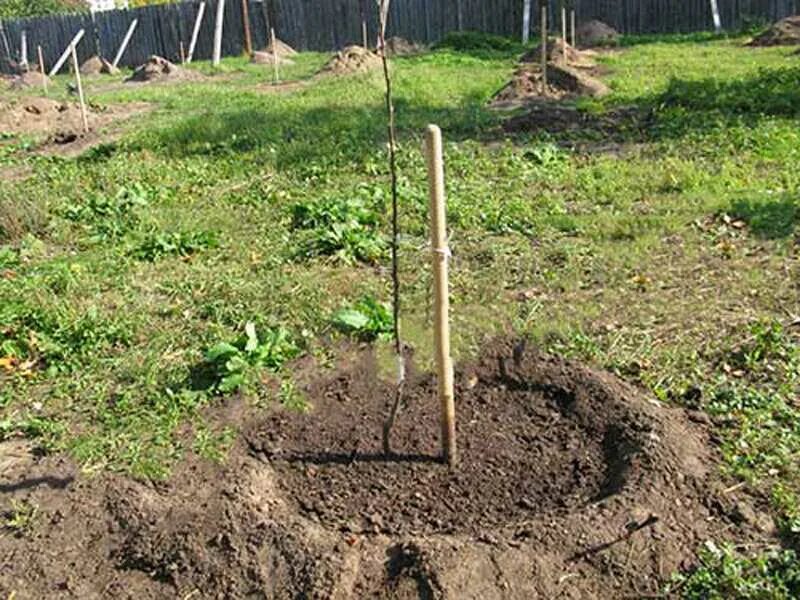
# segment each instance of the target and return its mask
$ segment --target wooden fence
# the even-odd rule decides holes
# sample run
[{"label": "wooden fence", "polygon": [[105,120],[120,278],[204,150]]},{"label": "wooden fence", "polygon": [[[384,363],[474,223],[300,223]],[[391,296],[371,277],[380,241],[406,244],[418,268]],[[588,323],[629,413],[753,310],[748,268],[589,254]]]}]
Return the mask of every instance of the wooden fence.
[{"label": "wooden fence", "polygon": [[[53,64],[77,31],[83,27],[87,33],[77,50],[81,61],[95,55],[113,58],[132,19],[137,18],[139,23],[120,66],[136,66],[153,53],[177,62],[180,58],[180,45],[188,50],[199,1],[156,5],[130,10],[116,10],[94,14],[57,15],[39,18],[7,21],[3,24],[12,54],[18,60],[23,29],[27,34],[29,59],[34,60],[37,44],[42,46],[47,69]],[[370,39],[374,41],[377,30],[375,0],[248,0],[253,42],[256,49],[266,45],[270,24],[275,27],[278,37],[300,50],[331,51],[352,43],[361,43],[361,19],[367,20]],[[523,0],[392,0],[389,33],[422,43],[434,42],[451,30],[474,30],[512,36],[521,36]],[[605,21],[624,33],[665,33],[712,29],[711,0],[564,0],[574,7],[579,21],[594,19]],[[800,0],[717,0],[725,29],[737,29],[752,22],[769,22],[800,12]],[[241,0],[226,0],[223,43],[223,56],[240,55],[243,51],[244,31]],[[206,60],[212,56],[214,15],[217,0],[208,0],[195,54],[195,59]],[[551,7],[551,27],[556,27],[555,19],[561,0],[547,0]],[[0,59],[5,52],[0,39]],[[532,26],[539,21],[534,15]]]}]

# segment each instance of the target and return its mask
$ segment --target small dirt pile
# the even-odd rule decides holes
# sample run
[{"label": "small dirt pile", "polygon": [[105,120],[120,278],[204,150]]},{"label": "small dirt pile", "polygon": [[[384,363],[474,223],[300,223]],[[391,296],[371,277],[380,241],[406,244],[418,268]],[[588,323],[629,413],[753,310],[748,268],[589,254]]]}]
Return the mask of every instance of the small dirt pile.
[{"label": "small dirt pile", "polygon": [[273,53],[265,51],[255,51],[251,58],[251,63],[255,64],[271,66],[274,65],[276,60],[279,65],[290,65],[294,64],[294,61],[279,53],[276,57]]},{"label": "small dirt pile", "polygon": [[345,75],[350,74],[367,72],[382,67],[382,61],[378,54],[365,49],[360,46],[348,46],[334,55],[328,63],[320,70],[319,74]]},{"label": "small dirt pile", "polygon": [[394,36],[386,40],[386,48],[388,56],[408,56],[418,54],[424,51],[424,47],[418,44],[409,41],[399,36]]},{"label": "small dirt pile", "polygon": [[149,57],[148,61],[136,68],[133,74],[124,81],[129,82],[152,82],[175,81],[189,81],[202,79],[201,75],[192,71],[184,69],[159,56],[153,56]]},{"label": "small dirt pile", "polygon": [[205,598],[428,598],[435,599],[656,597],[669,575],[694,555],[701,542],[729,534],[745,540],[763,539],[749,518],[736,520],[736,513],[758,515],[742,493],[724,493],[705,426],[683,410],[667,408],[609,374],[523,348],[510,339],[486,346],[480,359],[456,370],[460,467],[452,471],[437,461],[439,429],[434,376],[412,375],[406,385],[407,404],[392,434],[396,454],[386,457],[381,450],[381,425],[395,385],[380,380],[376,358],[369,351],[343,357],[338,370],[302,384],[314,409],[306,414],[279,407],[265,414],[230,405],[220,408],[222,422],[241,424],[242,436],[223,465],[188,456],[165,482],[134,481],[111,473],[85,480],[71,462],[56,456],[37,456],[26,441],[0,442],[0,514],[23,502],[38,509],[33,534],[0,536],[0,598],[24,589],[25,597],[154,598],[201,596]]},{"label": "small dirt pile", "polygon": [[785,45],[800,45],[800,15],[794,15],[781,20],[777,22],[764,32],[757,36],[749,42],[748,46],[761,47]]},{"label": "small dirt pile", "polygon": [[[547,61],[559,64],[564,64],[564,49],[566,49],[566,56],[569,66],[580,68],[593,68],[597,64],[592,60],[594,53],[581,51],[568,44],[562,44],[561,39],[548,39],[546,49]],[[526,52],[520,59],[521,63],[532,63],[539,64],[541,60],[542,49],[540,45]]]},{"label": "small dirt pile", "polygon": [[8,133],[25,133],[29,134],[44,133],[50,133],[58,131],[79,131],[82,127],[80,109],[77,104],[65,103],[47,98],[34,97],[17,104],[4,106],[0,112],[0,131]]},{"label": "small dirt pile", "polygon": [[[280,57],[288,57],[297,55],[297,51],[289,45],[279,39],[276,38],[275,43],[277,54]],[[261,52],[273,54],[273,49],[271,41]]]},{"label": "small dirt pile", "polygon": [[494,95],[489,105],[495,108],[513,108],[524,106],[533,101],[543,99],[556,100],[581,96],[601,97],[609,93],[608,87],[601,81],[590,76],[576,68],[553,64],[548,64],[547,75],[547,85],[545,89],[541,69],[536,65],[531,64],[519,68],[510,82]]},{"label": "small dirt pile", "polygon": [[7,85],[13,90],[24,89],[34,87],[42,88],[45,81],[50,85],[52,81],[46,76],[37,71],[29,71],[10,78]]},{"label": "small dirt pile", "polygon": [[579,48],[586,48],[616,46],[619,42],[620,35],[614,28],[599,20],[592,20],[587,22],[580,24],[576,30],[577,44]]},{"label": "small dirt pile", "polygon": [[106,59],[98,56],[93,56],[85,61],[80,67],[81,74],[86,75],[95,75],[104,74],[115,75],[120,73],[119,69]]}]

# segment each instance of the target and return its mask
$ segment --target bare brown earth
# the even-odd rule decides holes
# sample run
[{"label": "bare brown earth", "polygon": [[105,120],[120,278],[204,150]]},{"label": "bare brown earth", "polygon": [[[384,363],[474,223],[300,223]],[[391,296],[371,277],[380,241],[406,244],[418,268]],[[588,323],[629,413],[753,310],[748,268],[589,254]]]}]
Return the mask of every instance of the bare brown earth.
[{"label": "bare brown earth", "polygon": [[26,135],[38,139],[40,144],[35,151],[45,154],[56,154],[64,156],[74,156],[97,144],[110,141],[116,137],[119,124],[131,117],[151,110],[152,106],[145,103],[131,103],[108,106],[88,105],[89,132],[84,132],[79,104],[75,102],[63,102],[41,97],[26,97],[10,103],[0,103],[0,132],[16,135]]},{"label": "bare brown earth", "polygon": [[648,597],[711,536],[753,539],[760,524],[746,497],[719,492],[715,451],[701,418],[662,405],[614,377],[576,363],[542,355],[511,341],[486,346],[480,359],[456,370],[461,467],[452,472],[436,460],[437,413],[432,376],[414,376],[406,389],[407,405],[393,434],[395,456],[381,455],[380,427],[393,386],[380,380],[372,354],[366,350],[347,357],[339,368],[317,376],[304,385],[314,409],[307,414],[278,409],[260,413],[232,400],[221,405],[213,416],[226,424],[239,423],[243,435],[224,466],[191,458],[182,462],[168,482],[138,482],[110,473],[87,479],[64,457],[39,455],[26,441],[14,440],[0,444],[0,510],[9,518],[15,506],[38,507],[28,529],[0,531],[0,597],[31,598],[481,598],[601,598]]},{"label": "bare brown earth", "polygon": [[335,54],[327,64],[319,71],[319,75],[343,75],[367,72],[381,67],[382,63],[379,55],[360,46],[349,46]]},{"label": "bare brown earth", "polygon": [[[289,45],[281,40],[276,38],[275,42],[275,46],[279,57],[290,57],[296,55],[297,51]],[[263,51],[272,54],[273,50],[271,41]]]},{"label": "bare brown earth", "polygon": [[115,75],[120,73],[119,69],[106,59],[98,56],[93,56],[85,61],[80,67],[80,72],[85,75],[97,75],[102,74]]},{"label": "bare brown earth", "polygon": [[590,20],[579,25],[576,30],[577,44],[579,48],[589,48],[613,46],[617,45],[620,35],[615,29],[602,21],[594,20]]},{"label": "bare brown earth", "polygon": [[162,82],[171,81],[194,81],[203,79],[202,74],[177,66],[166,59],[158,56],[151,56],[147,61],[135,69],[134,73],[124,81],[132,83]]},{"label": "bare brown earth", "polygon": [[409,41],[404,38],[397,36],[393,36],[386,40],[386,47],[387,55],[392,56],[409,56],[421,53],[425,50],[424,46]]},{"label": "bare brown earth", "polygon": [[27,71],[25,72],[7,79],[8,87],[12,90],[20,90],[34,87],[42,89],[45,80],[49,86],[52,82],[49,77],[46,76],[37,71]]},{"label": "bare brown earth", "polygon": [[278,65],[288,65],[295,64],[293,60],[280,53],[276,56],[272,52],[264,51],[255,51],[251,57],[251,63],[272,66],[277,59]]},{"label": "bare brown earth", "polygon": [[[596,53],[590,50],[579,50],[568,44],[563,44],[560,38],[557,39],[551,38],[547,40],[546,53],[547,61],[559,64],[564,64],[564,58],[565,54],[569,66],[584,69],[589,69],[596,66],[594,60]],[[542,50],[541,46],[537,46],[526,53],[520,58],[520,62],[525,63],[534,63],[539,64],[541,61]]]},{"label": "bare brown earth", "polygon": [[558,100],[586,96],[602,97],[610,92],[604,83],[579,69],[567,66],[550,63],[547,68],[547,85],[545,86],[541,68],[534,64],[524,64],[517,69],[510,82],[495,94],[489,104],[495,108],[518,108],[542,99],[554,99]]},{"label": "bare brown earth", "polygon": [[800,45],[800,15],[794,15],[781,20],[775,23],[768,29],[750,41],[748,45],[756,47],[766,46],[787,45]]}]

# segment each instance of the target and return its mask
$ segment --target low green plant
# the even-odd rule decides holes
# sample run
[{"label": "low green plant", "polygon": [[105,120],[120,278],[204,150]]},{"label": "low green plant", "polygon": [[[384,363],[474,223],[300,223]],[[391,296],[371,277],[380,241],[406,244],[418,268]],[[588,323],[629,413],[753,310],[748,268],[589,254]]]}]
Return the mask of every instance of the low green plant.
[{"label": "low green plant", "polygon": [[387,246],[379,231],[379,217],[377,211],[368,205],[362,197],[358,196],[345,199],[336,197],[295,204],[292,208],[292,229],[299,231],[306,231],[306,236],[301,242],[300,254],[306,256],[333,256],[345,263],[364,262],[375,262],[383,256]]},{"label": "low green plant", "polygon": [[4,514],[4,526],[18,536],[24,535],[32,530],[38,513],[38,506],[26,500],[11,499],[11,508]]},{"label": "low green plant", "polygon": [[219,243],[216,233],[208,231],[200,231],[198,232],[172,232],[166,233],[162,232],[150,234],[134,251],[132,255],[141,260],[153,262],[164,257],[173,256],[187,257],[204,250],[218,247]]},{"label": "low green plant", "polygon": [[463,32],[451,32],[447,34],[435,45],[435,49],[444,49],[486,57],[495,57],[499,55],[509,55],[522,52],[524,47],[518,42],[510,38],[492,34],[475,31],[467,31]]},{"label": "low green plant", "polygon": [[300,349],[292,340],[288,332],[283,328],[267,329],[258,335],[254,323],[248,322],[245,328],[245,335],[232,343],[224,342],[214,345],[206,351],[205,360],[213,371],[212,391],[223,394],[237,391],[253,383],[256,375],[263,369],[277,371],[289,360],[299,355]]},{"label": "low green plant", "polygon": [[208,460],[219,463],[224,461],[236,435],[235,431],[228,427],[224,428],[220,431],[216,431],[201,423],[196,430],[193,445],[193,449],[196,454]]},{"label": "low green plant", "polygon": [[677,595],[688,600],[790,600],[800,597],[800,561],[793,550],[773,550],[754,557],[741,556],[728,546],[719,547],[708,541],[700,554],[698,566],[692,572],[676,575],[667,590],[667,595]]},{"label": "low green plant", "polygon": [[81,224],[90,234],[90,241],[95,242],[117,240],[139,223],[140,219],[139,211],[150,204],[150,195],[141,185],[135,184],[130,186],[123,187],[113,196],[97,193],[91,195],[84,201],[67,205],[62,212],[63,216],[69,220]]},{"label": "low green plant", "polygon": [[334,313],[331,320],[332,324],[342,332],[365,341],[370,341],[378,339],[386,339],[391,336],[393,329],[393,320],[390,308],[387,304],[379,302],[373,296],[364,296],[351,307],[345,307]]}]

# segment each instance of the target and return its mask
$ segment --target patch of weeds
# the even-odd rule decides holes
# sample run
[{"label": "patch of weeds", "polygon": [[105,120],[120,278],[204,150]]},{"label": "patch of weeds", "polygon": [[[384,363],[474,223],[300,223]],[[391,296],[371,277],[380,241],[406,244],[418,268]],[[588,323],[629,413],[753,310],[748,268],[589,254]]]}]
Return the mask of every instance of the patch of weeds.
[{"label": "patch of weeds", "polygon": [[28,439],[36,439],[41,448],[48,451],[58,448],[66,430],[63,424],[46,416],[30,415],[21,419],[7,418],[0,421],[0,442],[18,435],[22,435]]},{"label": "patch of weeds", "polygon": [[800,349],[791,336],[789,331],[778,320],[762,320],[751,325],[749,335],[746,341],[729,356],[729,364],[722,365],[725,370],[733,370],[745,375],[752,379],[775,379],[777,374],[784,386],[795,384],[800,376]]},{"label": "patch of weeds", "polygon": [[220,431],[215,431],[203,424],[196,427],[193,445],[193,451],[198,455],[204,459],[219,463],[224,461],[236,435],[234,430],[228,427],[225,428]]},{"label": "patch of weeds", "polygon": [[71,221],[82,224],[89,233],[91,242],[111,241],[119,239],[140,222],[140,210],[150,205],[150,195],[141,185],[133,185],[128,187],[123,187],[112,197],[99,194],[91,194],[85,202],[70,204],[63,209],[62,213],[65,218]]},{"label": "patch of weeds", "polygon": [[800,548],[800,499],[797,494],[791,490],[784,484],[777,484],[773,490],[772,495],[772,504],[778,515],[778,525],[781,533],[788,543],[795,548]]},{"label": "patch of weeds", "polygon": [[13,269],[19,265],[19,254],[11,247],[3,246],[5,247],[0,247],[0,271]]},{"label": "patch of weeds", "polygon": [[3,522],[4,528],[11,531],[17,536],[21,536],[31,532],[34,526],[38,512],[38,506],[26,500],[22,500],[12,499],[10,510],[6,511],[3,516]]},{"label": "patch of weeds", "polygon": [[276,371],[282,367],[284,363],[299,355],[300,349],[292,340],[288,332],[282,328],[268,329],[258,335],[254,323],[247,323],[244,336],[232,343],[224,342],[212,346],[206,353],[205,358],[213,373],[213,382],[210,387],[212,391],[223,394],[240,390],[254,384],[260,371],[264,369]]},{"label": "patch of weeds", "polygon": [[676,575],[667,590],[667,596],[678,595],[688,600],[785,600],[800,597],[800,561],[793,550],[775,550],[752,557],[741,556],[728,546],[720,547],[708,542],[701,552],[699,565],[690,573]]},{"label": "patch of weeds", "polygon": [[391,336],[393,329],[393,317],[388,304],[379,302],[373,296],[364,296],[351,307],[343,308],[334,313],[331,322],[337,329],[351,336],[364,341],[372,341],[378,339],[387,339]]},{"label": "patch of weeds", "polygon": [[281,380],[278,398],[281,404],[291,410],[305,413],[311,408],[306,398],[297,387],[293,379],[287,377]]},{"label": "patch of weeds", "polygon": [[292,207],[292,228],[297,231],[303,231],[307,234],[301,242],[300,254],[307,257],[318,256],[333,256],[348,264],[360,261],[371,263],[376,262],[384,255],[387,246],[379,231],[379,215],[375,209],[367,205],[363,198],[357,196],[348,199],[336,198],[326,198],[316,201],[309,201],[296,204]]},{"label": "patch of weeds", "polygon": [[216,233],[208,231],[186,232],[154,233],[150,235],[133,251],[133,255],[138,259],[151,262],[170,256],[187,257],[205,250],[218,247],[219,241]]},{"label": "patch of weeds", "polygon": [[435,49],[444,49],[486,58],[495,58],[499,55],[513,55],[522,52],[524,48],[521,44],[510,38],[492,34],[474,31],[467,31],[463,32],[450,32],[439,42],[435,45]]}]

